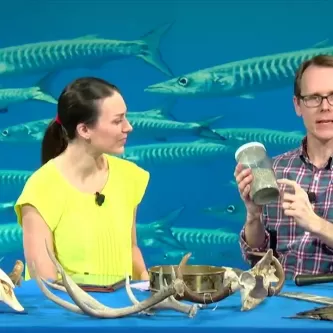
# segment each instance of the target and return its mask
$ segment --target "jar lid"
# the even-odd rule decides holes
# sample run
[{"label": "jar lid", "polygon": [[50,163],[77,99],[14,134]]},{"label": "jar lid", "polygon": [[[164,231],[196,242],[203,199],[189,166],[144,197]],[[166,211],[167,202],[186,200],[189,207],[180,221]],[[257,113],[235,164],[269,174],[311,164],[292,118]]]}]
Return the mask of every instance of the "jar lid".
[{"label": "jar lid", "polygon": [[235,155],[235,159],[237,160],[239,154],[246,149],[252,147],[260,147],[264,149],[266,152],[266,149],[264,145],[262,143],[258,142],[250,142],[248,143],[247,143],[241,146],[236,150]]}]

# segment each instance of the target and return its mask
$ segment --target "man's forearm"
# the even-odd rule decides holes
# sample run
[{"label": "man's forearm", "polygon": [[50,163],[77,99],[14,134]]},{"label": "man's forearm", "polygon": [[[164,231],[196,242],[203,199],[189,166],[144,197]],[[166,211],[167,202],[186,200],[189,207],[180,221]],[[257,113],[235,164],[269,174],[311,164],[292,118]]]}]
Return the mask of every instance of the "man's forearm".
[{"label": "man's forearm", "polygon": [[327,245],[328,247],[333,248],[333,224],[330,222],[320,217],[318,217],[313,223],[310,232],[320,239],[323,243]]},{"label": "man's forearm", "polygon": [[252,215],[248,215],[246,221],[244,230],[246,242],[251,248],[257,248],[261,246],[264,243],[265,239],[265,230],[264,226],[261,222],[260,218],[261,214],[259,212],[258,214]]}]

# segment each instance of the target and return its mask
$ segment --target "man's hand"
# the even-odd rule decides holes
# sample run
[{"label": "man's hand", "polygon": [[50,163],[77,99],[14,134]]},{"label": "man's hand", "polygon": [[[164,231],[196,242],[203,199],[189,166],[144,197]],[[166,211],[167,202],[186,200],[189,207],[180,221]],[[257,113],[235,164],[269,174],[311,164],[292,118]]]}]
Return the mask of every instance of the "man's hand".
[{"label": "man's hand", "polygon": [[286,179],[280,179],[276,181],[280,184],[288,185],[294,188],[295,193],[293,194],[285,192],[281,194],[282,200],[282,207],[286,216],[293,217],[298,225],[302,227],[306,230],[312,232],[319,229],[321,221],[315,213],[310,202],[307,194],[301,187],[301,186],[294,181]]}]

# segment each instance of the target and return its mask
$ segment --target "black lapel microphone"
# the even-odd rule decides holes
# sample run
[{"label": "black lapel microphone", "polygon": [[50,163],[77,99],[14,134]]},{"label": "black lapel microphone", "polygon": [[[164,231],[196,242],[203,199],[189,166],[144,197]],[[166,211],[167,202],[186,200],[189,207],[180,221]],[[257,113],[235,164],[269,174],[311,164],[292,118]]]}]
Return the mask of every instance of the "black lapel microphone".
[{"label": "black lapel microphone", "polygon": [[307,192],[308,198],[311,204],[317,203],[316,202],[316,194],[313,192]]},{"label": "black lapel microphone", "polygon": [[98,192],[96,192],[95,195],[95,201],[98,206],[102,206],[105,200],[105,195],[102,194]]}]

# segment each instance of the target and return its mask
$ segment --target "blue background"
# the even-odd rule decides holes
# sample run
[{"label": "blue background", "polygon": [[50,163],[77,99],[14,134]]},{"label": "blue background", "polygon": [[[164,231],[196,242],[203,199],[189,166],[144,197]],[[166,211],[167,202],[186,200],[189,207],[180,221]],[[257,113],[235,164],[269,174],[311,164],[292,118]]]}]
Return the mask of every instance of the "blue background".
[{"label": "blue background", "polygon": [[[302,50],[306,56],[308,51],[318,43],[328,39],[326,46],[330,46],[332,13],[333,5],[325,1],[124,1],[12,1],[2,4],[0,24],[0,55],[5,52],[2,48],[12,46],[19,47],[24,44],[77,38],[89,35],[96,35],[100,38],[128,41],[140,40],[145,34],[165,24],[172,24],[169,29],[160,39],[159,49],[163,59],[176,77],[185,76],[189,73],[239,60],[247,60],[256,63],[255,57],[275,55],[277,65],[282,58],[281,53]],[[192,160],[180,160],[168,158],[155,165],[153,160],[140,164],[151,172],[151,179],[144,199],[138,211],[138,222],[145,231],[141,233],[139,240],[147,265],[178,263],[184,253],[192,250],[193,256],[189,263],[196,263],[244,267],[238,244],[238,234],[244,222],[244,209],[233,181],[235,163],[233,154],[221,154],[213,158],[202,156]],[[239,96],[184,96],[155,94],[143,90],[150,85],[169,80],[168,76],[136,56],[103,62],[97,60],[79,67],[60,68],[48,83],[47,91],[57,98],[64,86],[79,76],[96,76],[106,79],[120,87],[130,111],[143,111],[161,107],[172,98],[176,99],[171,111],[176,120],[182,122],[198,122],[219,115],[223,117],[211,125],[214,129],[240,128],[239,134],[219,144],[228,145],[234,149],[253,138],[246,137],[242,128],[258,128],[281,131],[292,137],[298,131],[298,138],[302,137],[304,129],[302,120],[296,116],[292,105],[293,75],[283,82],[283,86],[250,87],[249,92],[253,98],[243,98]],[[56,105],[34,100],[10,104],[6,113],[0,113],[0,203],[9,203],[17,199],[24,185],[24,180],[15,185],[8,184],[2,176],[5,170],[20,170],[35,171],[40,165],[40,142],[24,142],[13,134],[9,143],[6,128],[39,119],[56,117]],[[0,253],[2,270],[10,271],[16,259],[23,259],[22,243],[12,207],[6,209],[0,204]],[[47,73],[36,68],[35,72],[16,75],[0,75],[0,89],[32,87]],[[256,140],[265,144],[271,157],[297,146],[299,141],[290,145],[270,144],[258,129],[259,136]],[[164,232],[155,234],[153,242],[146,240],[148,224],[154,222],[161,223],[157,226]],[[177,231],[188,241],[181,243],[180,249],[170,245]],[[177,141],[194,141],[201,137],[182,137]],[[130,139],[127,146],[134,146],[140,142]],[[151,140],[144,140],[144,144],[161,143]],[[172,218],[167,218],[178,209],[182,210]]]}]

